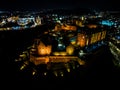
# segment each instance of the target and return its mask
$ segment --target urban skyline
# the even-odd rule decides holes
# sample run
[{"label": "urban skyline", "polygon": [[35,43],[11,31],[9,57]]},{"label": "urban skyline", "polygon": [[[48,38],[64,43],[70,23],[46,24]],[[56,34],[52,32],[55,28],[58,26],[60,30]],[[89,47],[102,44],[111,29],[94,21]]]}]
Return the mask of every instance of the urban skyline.
[{"label": "urban skyline", "polygon": [[[32,1],[24,0],[5,0],[1,3],[0,10],[1,8],[0,15],[0,48],[1,66],[1,70],[2,86],[7,85],[11,86],[9,88],[35,88],[46,88],[50,89],[55,88],[57,89],[66,87],[69,88],[74,88],[81,89],[82,84],[94,86],[96,84],[101,83],[100,86],[104,83],[106,86],[106,82],[112,84],[116,82],[116,80],[119,81],[120,71],[120,13],[118,10],[116,2],[114,2],[112,6],[112,2],[104,1],[83,1],[62,1],[64,0],[53,2],[55,1],[46,1],[48,0],[40,1],[36,0]],[[96,11],[97,7],[101,7],[105,10],[115,10],[117,11]],[[86,12],[86,9],[80,10],[80,8],[86,8],[91,9]],[[71,8],[73,9],[59,9],[57,8]],[[23,10],[22,12],[16,10]],[[115,9],[114,5],[116,5],[116,9]],[[38,10],[42,8],[44,10]],[[9,10],[7,11],[1,11],[3,10]],[[79,8],[75,10],[74,8]],[[8,88],[7,86],[3,88]],[[98,2],[102,2],[101,4]]]}]

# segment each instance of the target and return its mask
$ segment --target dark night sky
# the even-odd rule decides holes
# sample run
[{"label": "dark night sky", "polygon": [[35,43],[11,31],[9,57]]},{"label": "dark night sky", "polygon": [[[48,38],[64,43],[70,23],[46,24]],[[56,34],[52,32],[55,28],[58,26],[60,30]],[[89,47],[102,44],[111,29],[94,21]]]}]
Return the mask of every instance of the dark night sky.
[{"label": "dark night sky", "polygon": [[49,8],[75,8],[73,7],[88,8],[103,9],[111,9],[115,10],[113,9],[118,9],[120,10],[118,1],[114,0],[113,1],[107,0],[3,0],[1,1],[0,2],[0,9],[11,10],[17,10],[24,9],[22,10],[27,9],[25,10],[29,9],[33,9],[34,11],[34,9]]}]

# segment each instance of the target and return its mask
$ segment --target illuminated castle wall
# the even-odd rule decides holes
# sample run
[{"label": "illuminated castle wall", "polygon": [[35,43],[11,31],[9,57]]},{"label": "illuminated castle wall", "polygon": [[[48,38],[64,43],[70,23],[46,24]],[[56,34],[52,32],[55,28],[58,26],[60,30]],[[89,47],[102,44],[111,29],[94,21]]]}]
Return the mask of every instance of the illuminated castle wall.
[{"label": "illuminated castle wall", "polygon": [[84,33],[88,31],[83,31],[83,33],[78,33],[77,38],[77,45],[79,45],[81,47],[87,46],[93,44],[97,42],[105,39],[106,35],[106,30],[102,30],[100,31],[96,29],[98,28],[94,29],[97,31],[92,31],[92,29],[90,29],[91,31],[91,33]]},{"label": "illuminated castle wall", "polygon": [[66,24],[61,26],[62,30],[69,30],[76,31],[77,30],[76,26],[68,25]]},{"label": "illuminated castle wall", "polygon": [[54,31],[55,29],[55,31],[64,30],[69,31],[67,30],[76,31],[77,29],[77,27],[73,25],[63,24],[65,25],[56,24]]},{"label": "illuminated castle wall", "polygon": [[42,42],[40,42],[40,43],[37,48],[38,48],[38,54],[41,55],[50,55],[52,47],[51,45],[47,45],[47,46]]}]

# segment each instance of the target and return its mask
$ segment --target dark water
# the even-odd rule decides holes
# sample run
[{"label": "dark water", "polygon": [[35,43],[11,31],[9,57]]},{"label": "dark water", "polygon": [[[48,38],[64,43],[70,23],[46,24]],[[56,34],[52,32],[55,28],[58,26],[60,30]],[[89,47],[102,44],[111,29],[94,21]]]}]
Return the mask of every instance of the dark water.
[{"label": "dark water", "polygon": [[[87,60],[87,65],[84,67],[82,67],[82,66],[76,69],[71,71],[70,73],[66,73],[65,76],[61,77],[56,77],[52,74],[50,73],[49,75],[45,76],[34,77],[29,73],[31,73],[29,70],[24,72],[25,73],[20,72],[18,66],[14,61],[17,56],[18,48],[19,46],[19,52],[21,51],[31,43],[25,43],[29,40],[28,36],[27,39],[24,39],[17,38],[18,40],[15,39],[15,35],[14,38],[12,35],[8,37],[3,35],[2,37],[1,35],[0,53],[1,59],[0,57],[1,63],[0,61],[1,67],[1,79],[2,85],[6,85],[6,86],[10,85],[9,88],[31,88],[58,88],[66,87],[68,88],[73,87],[71,88],[78,87],[82,87],[82,85],[96,84],[101,82],[101,84],[111,83],[109,84],[111,85],[120,80],[119,78],[120,76],[119,72],[120,70],[114,66],[113,61],[113,57],[109,50],[110,49],[106,46],[102,47],[100,50],[100,52],[94,54],[88,57],[87,56],[86,62]],[[3,87],[6,88],[8,87]],[[23,37],[25,38],[25,36]],[[9,38],[10,37],[12,38]]]}]

